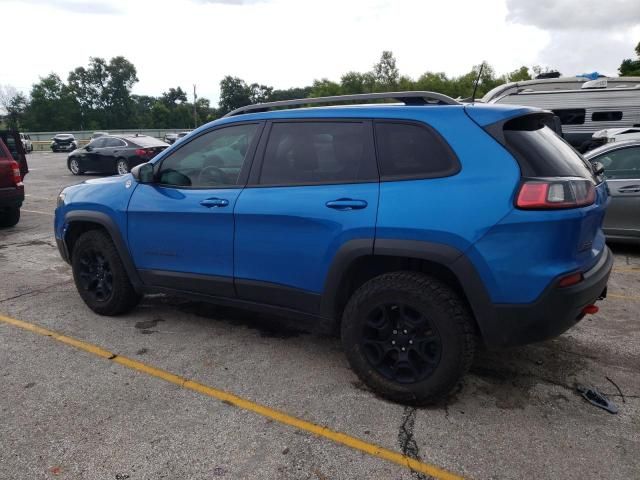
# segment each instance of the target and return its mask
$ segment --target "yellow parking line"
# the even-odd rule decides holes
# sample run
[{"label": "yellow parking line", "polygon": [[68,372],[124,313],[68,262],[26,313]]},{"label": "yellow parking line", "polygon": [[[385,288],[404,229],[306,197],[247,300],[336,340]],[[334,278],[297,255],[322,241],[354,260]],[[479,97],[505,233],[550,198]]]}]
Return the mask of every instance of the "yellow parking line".
[{"label": "yellow parking line", "polygon": [[402,454],[359,439],[343,433],[313,423],[243,398],[228,392],[187,379],[169,372],[123,356],[117,355],[96,345],[46,329],[31,323],[0,315],[0,321],[37,334],[45,336],[129,368],[166,381],[179,386],[208,396],[289,426],[305,431],[378,458],[384,459],[416,472],[422,473],[438,479],[451,480],[460,480],[462,477],[430,464],[413,459]]},{"label": "yellow parking line", "polygon": [[630,272],[640,272],[640,267],[631,267],[627,268],[613,268],[612,271],[615,272],[625,273]]},{"label": "yellow parking line", "polygon": [[640,296],[630,296],[615,294],[609,294],[608,292],[607,297],[608,298],[620,299],[633,300],[639,300],[640,302]]}]

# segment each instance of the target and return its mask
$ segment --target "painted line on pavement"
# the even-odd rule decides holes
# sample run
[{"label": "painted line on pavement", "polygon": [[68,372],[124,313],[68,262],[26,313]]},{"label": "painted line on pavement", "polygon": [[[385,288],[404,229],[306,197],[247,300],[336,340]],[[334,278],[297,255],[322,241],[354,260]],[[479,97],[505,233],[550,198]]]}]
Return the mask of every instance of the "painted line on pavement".
[{"label": "painted line on pavement", "polygon": [[202,394],[289,426],[305,431],[367,454],[371,456],[389,461],[413,471],[425,474],[437,479],[450,480],[461,480],[462,477],[430,464],[414,459],[402,454],[362,440],[344,433],[292,416],[280,411],[251,401],[233,394],[174,374],[159,368],[113,353],[98,346],[39,326],[31,323],[5,316],[0,315],[0,322],[14,326],[55,340],[92,354],[101,358],[112,361],[128,368]]}]

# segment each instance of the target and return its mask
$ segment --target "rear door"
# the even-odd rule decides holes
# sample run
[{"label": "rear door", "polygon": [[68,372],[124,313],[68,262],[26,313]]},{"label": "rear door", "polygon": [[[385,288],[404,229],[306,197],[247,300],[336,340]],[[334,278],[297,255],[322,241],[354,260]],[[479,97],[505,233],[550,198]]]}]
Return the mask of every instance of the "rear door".
[{"label": "rear door", "polygon": [[0,137],[11,154],[14,160],[17,161],[20,167],[21,174],[23,178],[29,172],[25,152],[18,131],[2,130],[0,133]]},{"label": "rear door", "polygon": [[611,202],[607,210],[604,223],[605,234],[612,236],[640,237],[640,146],[632,146],[625,148],[617,149],[596,157],[592,160],[601,162],[604,166],[611,197]]},{"label": "rear door", "polygon": [[340,248],[351,240],[359,240],[360,245],[368,244],[372,253],[378,202],[379,184],[373,142],[371,122],[359,120],[285,120],[269,122],[251,173],[250,183],[240,195],[235,210],[234,270],[236,290],[240,298],[317,314],[329,267]]},{"label": "rear door", "polygon": [[124,150],[127,148],[126,142],[121,139],[113,137],[107,137],[104,146],[100,151],[97,160],[100,171],[107,173],[116,173],[116,159],[120,157],[126,158],[127,154]]}]

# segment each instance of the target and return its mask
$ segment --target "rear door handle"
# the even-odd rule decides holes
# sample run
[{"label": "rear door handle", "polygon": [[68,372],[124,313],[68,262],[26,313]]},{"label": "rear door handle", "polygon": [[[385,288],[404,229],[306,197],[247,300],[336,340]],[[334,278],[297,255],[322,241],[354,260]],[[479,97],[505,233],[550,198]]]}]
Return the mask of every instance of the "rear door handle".
[{"label": "rear door handle", "polygon": [[640,185],[630,185],[628,186],[622,187],[618,189],[619,194],[620,193],[639,193],[640,191]]},{"label": "rear door handle", "polygon": [[368,205],[367,201],[347,198],[342,198],[335,200],[326,202],[326,206],[333,209],[342,211],[357,210],[366,208]]},{"label": "rear door handle", "polygon": [[208,208],[224,207],[228,206],[229,202],[228,200],[219,198],[211,198],[200,201],[200,204]]}]

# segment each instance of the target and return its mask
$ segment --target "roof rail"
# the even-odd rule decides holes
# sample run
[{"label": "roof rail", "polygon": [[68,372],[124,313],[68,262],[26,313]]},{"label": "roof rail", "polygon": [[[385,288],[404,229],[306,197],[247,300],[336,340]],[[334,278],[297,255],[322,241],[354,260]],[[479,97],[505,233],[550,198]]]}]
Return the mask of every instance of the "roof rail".
[{"label": "roof rail", "polygon": [[407,105],[425,105],[434,103],[440,105],[459,105],[459,102],[448,96],[438,93],[426,91],[408,91],[404,92],[389,92],[345,95],[321,97],[313,97],[300,99],[279,101],[249,105],[234,110],[226,114],[224,117],[229,117],[241,114],[253,112],[263,112],[274,108],[304,106],[312,104],[318,104],[344,102],[356,103],[371,100],[375,100],[390,99],[399,101]]}]

